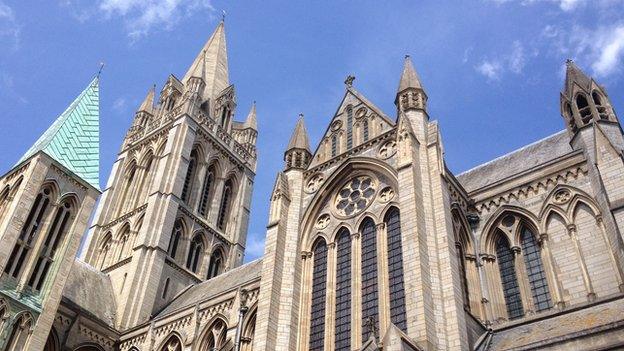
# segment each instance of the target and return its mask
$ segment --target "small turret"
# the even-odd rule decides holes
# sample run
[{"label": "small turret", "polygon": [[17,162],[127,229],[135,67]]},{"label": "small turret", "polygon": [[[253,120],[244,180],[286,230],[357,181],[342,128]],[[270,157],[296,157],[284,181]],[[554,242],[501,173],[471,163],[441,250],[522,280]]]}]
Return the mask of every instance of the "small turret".
[{"label": "small turret", "polygon": [[567,67],[564,88],[560,95],[561,109],[561,113],[566,123],[567,128],[572,135],[576,134],[578,130],[596,121],[617,122],[616,117],[604,88],[595,82],[592,78],[587,75],[571,60],[566,60]]},{"label": "small turret", "polygon": [[308,135],[304,123],[303,114],[300,114],[300,117],[290,140],[286,151],[284,157],[286,164],[286,169],[296,168],[303,169],[307,168],[312,158],[312,154],[310,150]]},{"label": "small turret", "polygon": [[412,109],[426,111],[427,96],[421,83],[419,77],[414,68],[409,55],[406,55],[405,58],[403,71],[400,80],[395,101],[395,104],[399,110],[406,111]]},{"label": "small turret", "polygon": [[154,105],[153,107],[155,92],[155,84],[148,92],[144,100],[141,104],[135,115],[134,126],[141,128],[146,127],[150,120],[154,114]]}]

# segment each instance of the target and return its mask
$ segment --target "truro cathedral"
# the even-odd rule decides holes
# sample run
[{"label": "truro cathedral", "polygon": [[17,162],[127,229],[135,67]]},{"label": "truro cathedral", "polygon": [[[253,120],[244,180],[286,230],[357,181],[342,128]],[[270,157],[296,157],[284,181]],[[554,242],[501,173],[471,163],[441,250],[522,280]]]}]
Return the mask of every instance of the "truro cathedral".
[{"label": "truro cathedral", "polygon": [[[0,347],[4,350],[88,351],[321,350],[526,350],[530,349],[607,350],[624,348],[624,135],[606,91],[569,60],[560,103],[565,130],[456,176],[446,167],[440,127],[427,114],[428,95],[408,56],[405,60],[392,116],[383,112],[354,88],[350,76],[336,113],[315,149],[311,149],[302,117],[298,122],[284,154],[284,169],[276,175],[271,196],[264,257],[243,265],[256,163],[257,123],[254,105],[244,121],[234,119],[237,104],[235,90],[229,81],[224,22],[220,23],[182,79],[170,75],[159,94],[152,88],[135,114],[104,189],[99,189],[99,76],[94,79],[15,165],[0,178]],[[76,258],[85,231],[84,248]]]}]

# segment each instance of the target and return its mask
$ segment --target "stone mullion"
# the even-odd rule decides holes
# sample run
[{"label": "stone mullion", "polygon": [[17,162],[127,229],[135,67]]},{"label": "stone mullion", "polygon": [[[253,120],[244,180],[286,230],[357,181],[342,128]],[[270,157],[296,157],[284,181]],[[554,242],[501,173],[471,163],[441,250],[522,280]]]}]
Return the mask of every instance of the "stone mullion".
[{"label": "stone mullion", "polygon": [[361,337],[362,331],[362,327],[361,323],[362,317],[361,313],[362,309],[361,294],[362,290],[361,275],[361,237],[360,233],[351,234],[351,248],[352,252],[351,259],[351,332],[352,348],[359,347],[362,342]]},{"label": "stone mullion", "polygon": [[480,298],[480,309],[482,314],[482,318],[488,325],[493,319],[492,304],[492,300],[490,292],[491,288],[489,282],[492,276],[489,272],[489,267],[485,267],[491,265],[487,260],[487,255],[480,255],[476,262],[477,273],[479,277],[480,289],[481,293]]},{"label": "stone mullion", "polygon": [[203,187],[205,179],[205,175],[207,171],[208,167],[207,163],[204,161],[198,161],[198,165],[197,171],[195,175],[196,177],[192,184],[193,189],[189,189],[189,206],[193,212],[198,212],[199,208],[198,207],[201,200]]},{"label": "stone mullion", "polygon": [[460,258],[464,260],[464,266],[466,270],[466,276],[465,278],[468,291],[468,306],[472,314],[484,319],[481,309],[480,296],[482,296],[479,284],[476,283],[480,280],[478,272],[477,261],[475,255],[466,255]]},{"label": "stone mullion", "polygon": [[561,283],[556,274],[555,267],[556,267],[555,263],[554,258],[550,250],[549,243],[549,238],[547,233],[541,233],[540,236],[541,256],[544,263],[544,267],[547,272],[547,280],[549,285],[549,289],[553,301],[555,306],[559,309],[563,309],[565,306],[565,302],[563,299],[563,295]]},{"label": "stone mullion", "polygon": [[313,256],[312,252],[305,252],[301,252],[301,260],[303,261],[302,274],[302,291],[301,298],[302,298],[300,311],[301,319],[301,323],[299,327],[299,338],[298,347],[300,351],[308,350],[310,327],[310,312],[312,292],[312,282]]},{"label": "stone mullion", "polygon": [[217,225],[217,221],[219,213],[220,204],[225,182],[225,178],[221,177],[215,177],[214,182],[215,182],[214,187],[214,193],[211,197],[211,202],[207,217],[209,223],[213,225],[216,229]]},{"label": "stone mullion", "polygon": [[327,266],[326,297],[325,320],[325,334],[324,341],[326,350],[331,350],[334,346],[335,332],[334,334],[335,326],[335,317],[336,285],[336,260],[337,256],[336,243],[332,242],[327,245],[328,254],[327,259]]},{"label": "stone mullion", "polygon": [[488,280],[489,291],[493,293],[490,295],[492,310],[492,321],[502,318],[506,318],[507,314],[506,305],[502,288],[502,282],[500,276],[500,271],[498,265],[494,256],[488,256],[486,260],[487,264],[485,265],[486,271],[486,276],[491,277]]},{"label": "stone mullion", "polygon": [[577,232],[577,228],[575,224],[569,224],[567,227],[568,234],[573,242],[576,253],[578,258],[585,287],[586,288],[588,301],[594,301],[596,296],[593,288],[585,260],[581,249],[578,240]]},{"label": "stone mullion", "polygon": [[535,310],[532,297],[532,293],[529,280],[528,281],[527,271],[524,258],[521,247],[517,246],[514,246],[511,248],[514,254],[514,264],[516,272],[516,276],[518,284],[520,289],[520,293],[523,309],[524,315],[528,315],[533,314]]},{"label": "stone mullion", "polygon": [[391,323],[389,287],[388,249],[386,224],[382,222],[376,225],[376,233],[377,237],[376,244],[377,253],[378,285],[379,321],[380,334],[381,333],[385,332]]}]

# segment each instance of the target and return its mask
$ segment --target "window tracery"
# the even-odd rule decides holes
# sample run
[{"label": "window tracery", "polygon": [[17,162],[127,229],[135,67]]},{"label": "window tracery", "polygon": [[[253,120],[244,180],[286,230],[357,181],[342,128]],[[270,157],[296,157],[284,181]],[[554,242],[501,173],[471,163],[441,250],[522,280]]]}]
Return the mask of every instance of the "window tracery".
[{"label": "window tracery", "polygon": [[[376,328],[378,328],[379,319],[378,316],[378,289],[377,248],[377,234],[375,225],[371,218],[366,218],[362,224],[361,229],[361,282],[362,288],[361,292],[362,308],[361,314],[362,316],[362,325],[365,325],[369,319],[372,319]],[[367,330],[362,330],[362,339],[366,340],[367,334]]]},{"label": "window tracery", "polygon": [[515,266],[515,259],[514,254],[507,240],[503,235],[499,235],[496,244],[496,252],[505,301],[506,306],[509,319],[514,319],[522,317],[524,314],[524,309],[522,303]]},{"label": "window tracery", "polygon": [[406,316],[403,266],[402,241],[400,218],[399,209],[393,208],[387,213],[385,221],[387,233],[388,257],[388,274],[390,294],[390,311],[391,321],[402,331],[407,332],[407,320]]},{"label": "window tracery", "polygon": [[187,258],[186,267],[196,274],[199,267],[199,264],[201,260],[201,256],[203,251],[203,243],[200,233],[194,236],[191,242]]},{"label": "window tracery", "polygon": [[178,249],[180,239],[181,239],[183,229],[182,224],[180,220],[178,220],[174,225],[174,229],[173,229],[168,248],[168,253],[171,258],[175,260]]},{"label": "window tracery", "polygon": [[313,265],[312,292],[310,322],[310,328],[309,351],[322,351],[324,347],[325,319],[326,290],[327,274],[327,246],[324,239],[319,238],[316,243],[313,250]]},{"label": "window tracery", "polygon": [[338,214],[345,217],[357,215],[365,210],[371,203],[376,192],[376,185],[374,180],[370,176],[364,175],[353,178],[344,185],[338,193],[335,200],[335,207]]},{"label": "window tracery", "polygon": [[344,350],[349,351],[351,346],[350,340],[351,322],[351,236],[348,230],[343,228],[338,235],[337,242],[336,284],[336,288],[335,335],[335,350]]},{"label": "window tracery", "polygon": [[232,179],[228,179],[225,183],[222,196],[217,224],[217,225],[220,230],[225,231],[227,224],[227,220],[230,211],[232,198],[233,188],[233,183]]}]

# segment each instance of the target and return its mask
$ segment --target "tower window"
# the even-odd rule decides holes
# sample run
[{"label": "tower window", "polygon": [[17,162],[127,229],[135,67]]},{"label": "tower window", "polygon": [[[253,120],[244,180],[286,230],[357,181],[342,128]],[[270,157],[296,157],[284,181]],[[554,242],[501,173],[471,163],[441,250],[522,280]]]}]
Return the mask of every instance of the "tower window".
[{"label": "tower window", "polygon": [[209,266],[208,268],[207,279],[210,279],[217,276],[217,275],[221,273],[222,269],[223,261],[223,255],[221,251],[222,250],[215,250],[211,256]]},{"label": "tower window", "polygon": [[365,120],[362,122],[363,134],[363,140],[364,142],[368,141],[369,137],[369,125],[367,120]]},{"label": "tower window", "polygon": [[197,151],[193,150],[191,153],[188,167],[186,175],[184,181],[181,197],[182,201],[188,202],[190,197],[190,192],[192,191],[194,176],[195,178],[195,172],[197,160]]},{"label": "tower window", "polygon": [[110,232],[105,235],[100,248],[99,261],[99,268],[102,269],[104,268],[107,262],[108,255],[110,251],[111,248],[112,236]]},{"label": "tower window", "polygon": [[[362,286],[362,326],[366,326],[371,318],[376,328],[378,328],[378,285],[377,278],[378,274],[377,263],[377,243],[375,223],[368,217],[363,223],[361,231],[362,235],[361,244],[361,264],[362,276],[361,280]],[[368,332],[367,328],[362,328],[362,339],[366,340]]]},{"label": "tower window", "polygon": [[602,105],[602,100],[599,93],[597,91],[593,91],[592,94],[592,98],[601,119],[608,119],[607,107]]},{"label": "tower window", "polygon": [[581,94],[578,94],[576,100],[577,108],[579,112],[581,119],[584,123],[588,123],[591,119],[591,109],[585,96]]},{"label": "tower window", "polygon": [[334,157],[337,155],[337,136],[335,135],[333,135],[331,141],[331,156]]},{"label": "tower window", "polygon": [[58,207],[51,226],[48,231],[43,245],[40,249],[39,258],[38,256],[37,262],[28,282],[28,285],[37,291],[40,291],[45,281],[51,265],[53,263],[56,251],[66,232],[71,213],[70,214],[71,206],[70,201],[66,201]]},{"label": "tower window", "polygon": [[178,249],[180,239],[182,235],[182,224],[179,219],[175,224],[174,227],[170,240],[170,242],[168,248],[168,253],[171,258],[174,259],[176,258],[177,249]]},{"label": "tower window", "polygon": [[29,213],[15,245],[5,267],[5,272],[15,278],[20,275],[23,265],[27,258],[34,243],[44,219],[50,203],[50,197],[52,193],[50,189],[46,187],[38,194]]},{"label": "tower window", "polygon": [[203,249],[203,244],[202,239],[200,235],[196,235],[191,242],[187,258],[186,267],[192,271],[192,272],[197,273],[198,266],[201,260],[201,256]]},{"label": "tower window", "polygon": [[320,351],[324,350],[325,316],[327,271],[327,247],[324,239],[319,239],[316,243],[313,250],[313,261],[312,296],[311,304],[310,327],[310,342],[309,351]]},{"label": "tower window", "polygon": [[226,221],[229,214],[231,202],[232,193],[233,189],[232,188],[233,184],[231,179],[228,179],[225,184],[221,201],[220,209],[217,223],[219,230],[225,231],[226,225],[227,225]]},{"label": "tower window", "polygon": [[335,334],[335,350],[342,351],[349,351],[351,348],[350,340],[351,324],[351,240],[349,231],[343,228],[338,235],[337,244],[336,286],[336,301]]},{"label": "tower window", "polygon": [[208,211],[208,207],[210,195],[212,188],[212,183],[213,185],[215,171],[212,165],[208,170],[205,177],[202,191],[202,195],[199,207],[199,212],[202,216],[206,216]]},{"label": "tower window", "polygon": [[386,216],[386,220],[388,253],[388,267],[390,298],[390,311],[391,321],[402,331],[407,332],[407,324],[405,304],[404,277],[402,255],[402,239],[400,223],[400,214],[398,209],[392,208]]},{"label": "tower window", "polygon": [[510,248],[508,242],[504,236],[500,234],[496,243],[496,252],[505,301],[509,319],[515,319],[523,316],[524,312],[515,267],[515,263],[514,254]]},{"label": "tower window", "polygon": [[353,110],[352,106],[348,106],[347,111],[347,150],[351,149],[353,145],[353,132],[352,134],[353,128]]}]

